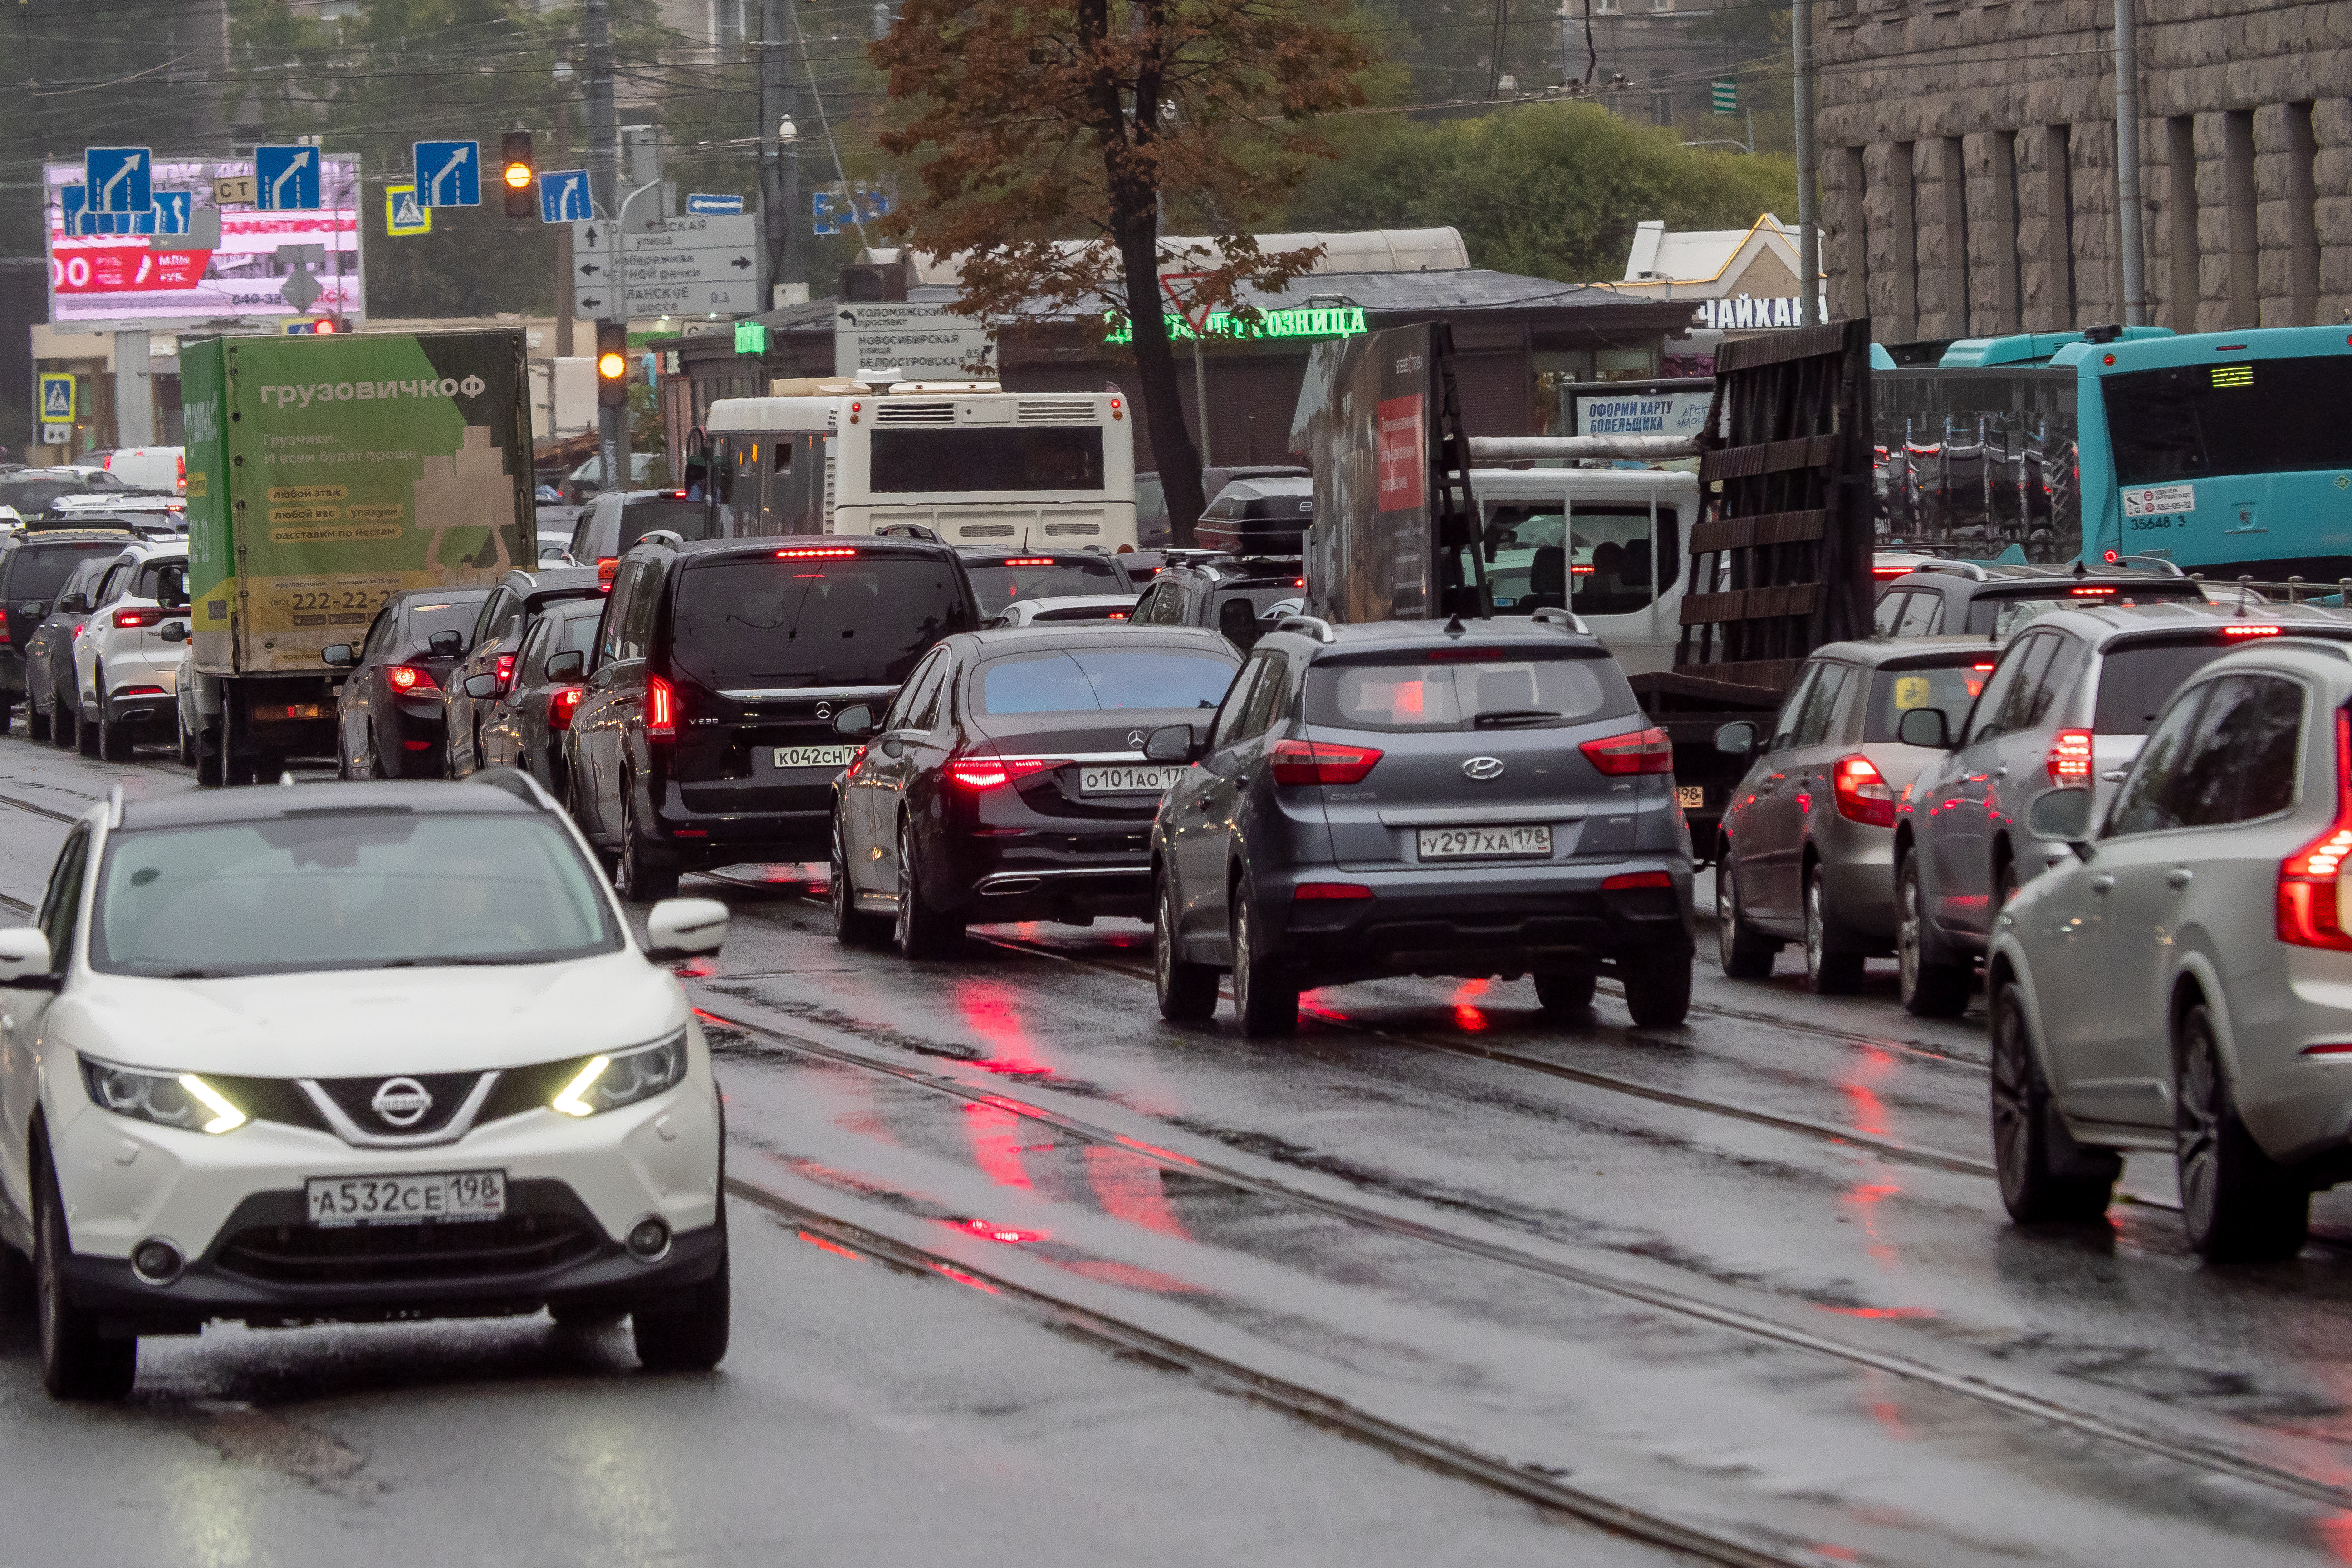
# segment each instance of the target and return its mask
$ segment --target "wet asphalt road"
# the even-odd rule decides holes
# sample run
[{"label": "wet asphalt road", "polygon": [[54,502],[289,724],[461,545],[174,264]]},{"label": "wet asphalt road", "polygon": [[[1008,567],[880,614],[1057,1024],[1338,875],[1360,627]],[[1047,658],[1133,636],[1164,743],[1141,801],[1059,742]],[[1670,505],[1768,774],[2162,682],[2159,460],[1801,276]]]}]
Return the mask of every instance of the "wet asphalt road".
[{"label": "wet asphalt road", "polygon": [[[1773,984],[1727,983],[1705,959],[1688,1026],[1636,1032],[1607,986],[1587,1019],[1548,1026],[1527,984],[1404,981],[1316,993],[1297,1040],[1244,1042],[1229,1017],[1187,1031],[1157,1020],[1142,926],[986,928],[960,962],[919,965],[836,945],[814,889],[790,868],[741,868],[687,888],[728,899],[736,919],[722,959],[694,978],[730,1102],[737,1278],[735,1350],[713,1377],[653,1378],[635,1370],[625,1334],[571,1336],[543,1321],[206,1335],[143,1344],[139,1394],[121,1410],[52,1407],[42,1395],[22,1324],[0,1331],[0,1563],[458,1560],[504,1563],[961,1561],[1602,1563],[1678,1554],[1589,1522],[1615,1507],[1724,1562],[2272,1563],[2352,1556],[2347,1301],[2352,1295],[2352,1192],[2319,1199],[2315,1243],[2288,1265],[2210,1269],[2185,1250],[2166,1163],[2135,1158],[2106,1228],[2025,1234],[2006,1224],[1989,1170],[1981,1019],[1927,1025],[1899,1011],[1886,964],[1859,999],[1802,996],[1790,953]],[[16,737],[0,740],[0,898],[33,900],[67,815],[121,780],[131,791],[191,787],[176,766],[90,763]]]}]

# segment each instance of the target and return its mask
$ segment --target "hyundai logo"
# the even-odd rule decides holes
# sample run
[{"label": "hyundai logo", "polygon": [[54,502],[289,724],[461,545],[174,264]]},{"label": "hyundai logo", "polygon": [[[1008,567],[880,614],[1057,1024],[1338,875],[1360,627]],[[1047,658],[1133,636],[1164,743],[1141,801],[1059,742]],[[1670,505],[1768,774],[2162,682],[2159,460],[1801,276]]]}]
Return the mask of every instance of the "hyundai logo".
[{"label": "hyundai logo", "polygon": [[415,1125],[428,1113],[434,1102],[433,1097],[421,1083],[412,1078],[402,1077],[384,1080],[371,1100],[371,1106],[378,1117],[388,1125],[404,1128]]},{"label": "hyundai logo", "polygon": [[1466,760],[1461,764],[1463,773],[1473,781],[1490,781],[1501,776],[1505,771],[1505,763],[1499,759],[1490,756],[1477,756]]}]

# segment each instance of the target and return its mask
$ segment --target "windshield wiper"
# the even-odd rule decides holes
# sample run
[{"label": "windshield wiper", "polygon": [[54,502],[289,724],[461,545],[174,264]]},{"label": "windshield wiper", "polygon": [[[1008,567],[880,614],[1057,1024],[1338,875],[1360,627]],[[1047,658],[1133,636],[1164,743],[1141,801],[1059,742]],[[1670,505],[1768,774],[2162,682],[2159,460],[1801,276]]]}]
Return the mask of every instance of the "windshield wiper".
[{"label": "windshield wiper", "polygon": [[157,977],[177,980],[204,979],[234,977],[233,972],[225,970],[203,968],[185,968],[163,973]]},{"label": "windshield wiper", "polygon": [[404,958],[386,961],[380,968],[500,965],[514,962],[507,957],[436,956],[419,958]]},{"label": "windshield wiper", "polygon": [[1561,719],[1565,715],[1554,710],[1531,709],[1484,711],[1474,717],[1474,728],[1481,729],[1526,726]]}]

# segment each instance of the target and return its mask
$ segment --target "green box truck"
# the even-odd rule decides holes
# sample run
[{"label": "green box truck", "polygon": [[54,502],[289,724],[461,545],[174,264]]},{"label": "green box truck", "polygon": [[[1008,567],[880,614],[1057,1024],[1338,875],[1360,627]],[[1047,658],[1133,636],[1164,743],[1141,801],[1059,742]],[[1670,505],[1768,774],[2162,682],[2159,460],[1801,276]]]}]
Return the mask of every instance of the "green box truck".
[{"label": "green box truck", "polygon": [[401,590],[493,583],[504,571],[534,563],[531,456],[523,338],[519,331],[209,339],[183,344],[192,623],[201,783],[239,783],[273,776],[288,757],[336,755],[336,672],[322,663],[325,647],[361,642],[385,600]]}]

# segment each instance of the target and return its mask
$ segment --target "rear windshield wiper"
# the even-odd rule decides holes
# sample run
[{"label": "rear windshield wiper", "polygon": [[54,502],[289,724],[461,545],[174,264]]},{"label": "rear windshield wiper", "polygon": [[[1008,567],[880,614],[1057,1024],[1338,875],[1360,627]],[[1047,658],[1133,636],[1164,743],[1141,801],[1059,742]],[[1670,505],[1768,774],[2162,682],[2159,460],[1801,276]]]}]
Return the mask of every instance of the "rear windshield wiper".
[{"label": "rear windshield wiper", "polygon": [[1482,729],[1528,726],[1561,719],[1565,716],[1559,711],[1533,709],[1489,710],[1474,716],[1474,728]]}]

